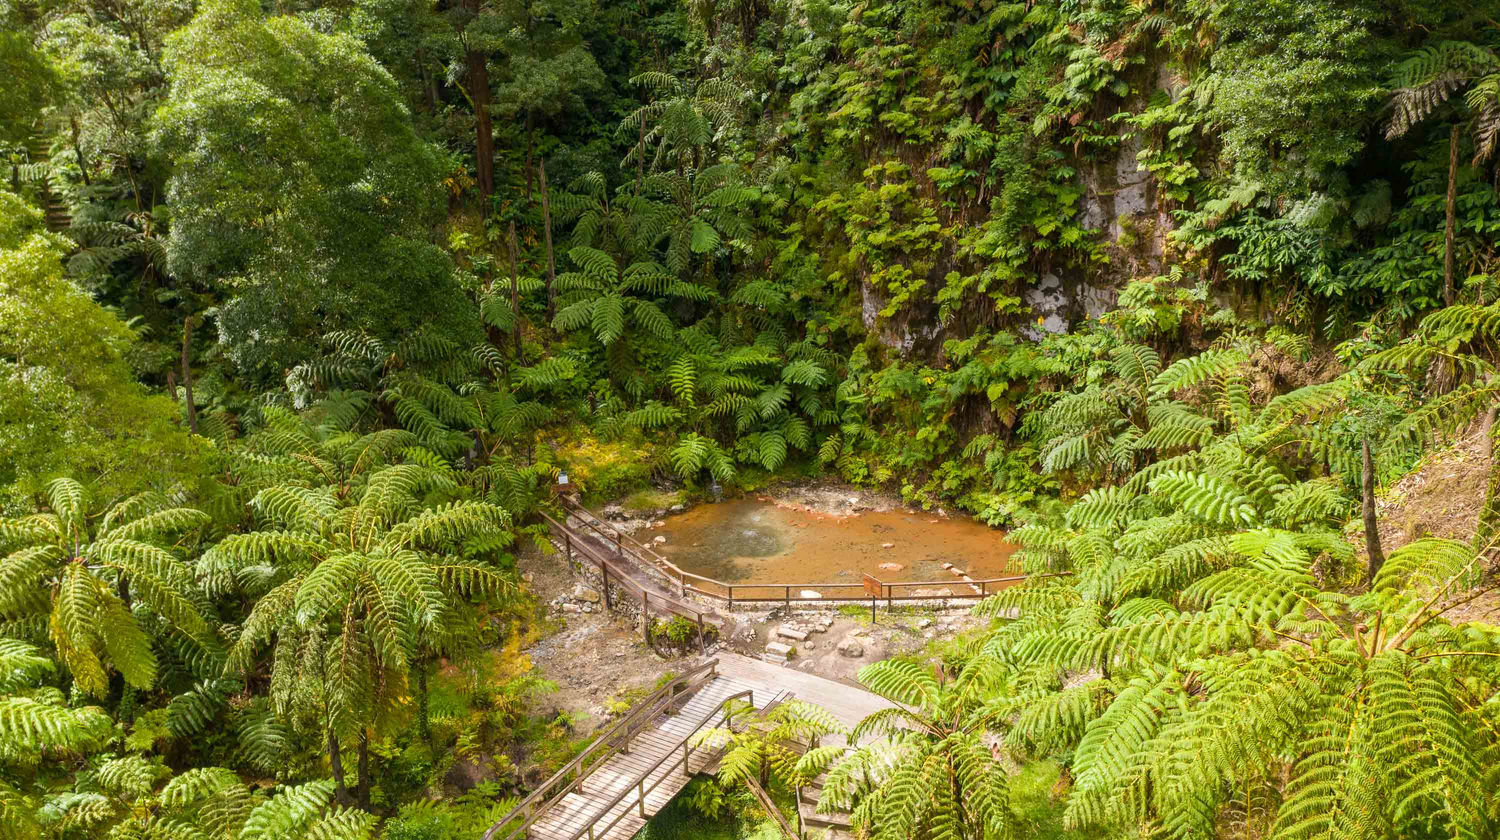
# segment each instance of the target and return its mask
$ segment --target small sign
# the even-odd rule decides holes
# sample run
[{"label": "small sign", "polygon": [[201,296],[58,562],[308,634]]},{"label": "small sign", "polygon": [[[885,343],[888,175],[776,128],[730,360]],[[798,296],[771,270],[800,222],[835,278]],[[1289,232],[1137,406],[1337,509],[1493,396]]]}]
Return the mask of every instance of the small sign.
[{"label": "small sign", "polygon": [[863,583],[866,594],[874,598],[884,597],[884,587],[881,581],[868,574],[863,574]]}]

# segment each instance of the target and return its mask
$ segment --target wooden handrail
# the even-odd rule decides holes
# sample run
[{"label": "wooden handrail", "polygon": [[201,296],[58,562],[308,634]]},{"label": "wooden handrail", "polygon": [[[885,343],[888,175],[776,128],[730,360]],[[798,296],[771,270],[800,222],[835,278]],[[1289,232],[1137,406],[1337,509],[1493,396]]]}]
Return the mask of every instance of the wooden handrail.
[{"label": "wooden handrail", "polygon": [[[599,810],[593,819],[570,835],[566,840],[578,840],[586,835],[591,840],[595,840],[597,832],[609,832],[630,810],[625,808],[607,824],[599,828],[597,822],[631,793],[638,792],[638,807],[643,818],[645,817],[645,797],[664,781],[670,773],[681,766],[685,774],[689,772],[688,764],[693,748],[688,743],[698,731],[732,701],[746,699],[753,705],[753,690],[745,690],[725,698],[696,723],[683,738],[666,751],[661,760],[641,773],[634,786],[625,788]],[[675,755],[680,748],[683,757],[674,761],[665,773],[647,788],[644,781],[662,767],[670,756]]]},{"label": "wooden handrail", "polygon": [[[597,737],[587,748],[521,801],[508,813],[492,825],[483,836],[483,840],[492,840],[499,831],[525,811],[521,824],[505,836],[504,840],[511,840],[524,831],[539,817],[580,784],[599,763],[584,767],[584,761],[613,745],[609,742],[628,724],[632,724],[660,700],[676,695],[678,686],[686,686],[706,671],[715,677],[718,660],[714,659],[701,665],[663,685],[634,706],[631,711],[602,735]],[[574,771],[584,771],[538,807],[537,803],[559,782],[566,780]],[[627,731],[625,739],[627,752],[629,738],[635,733]],[[648,714],[653,715],[661,709],[653,709]]]},{"label": "wooden handrail", "polygon": [[[625,570],[616,565],[621,558],[602,556],[586,542],[579,540],[571,543],[572,548],[584,554],[597,566],[611,575],[637,599],[641,598],[642,594],[649,591],[636,582]],[[701,624],[705,619],[713,614],[711,610],[700,609],[692,604],[670,596],[663,596],[659,593],[651,593],[653,602],[664,608],[660,611],[682,616],[696,621]],[[546,522],[561,535],[573,533],[566,526],[545,513],[538,513]]]},{"label": "wooden handrail", "polygon": [[744,780],[754,796],[777,824],[782,833],[784,840],[801,840],[798,834],[791,826],[769,795],[754,777],[748,775]]},{"label": "wooden handrail", "polygon": [[[736,603],[844,602],[867,602],[872,599],[860,583],[831,582],[819,583],[730,583],[684,570],[666,557],[605,522],[586,508],[565,497],[559,497],[559,504],[607,543],[612,542],[621,560],[628,556],[625,550],[627,543],[631,554],[644,561],[677,585],[681,597],[690,593],[726,603],[731,610]],[[888,602],[954,599],[983,599],[1005,585],[1028,579],[1025,575],[977,579],[882,582],[884,593],[876,599]],[[949,588],[948,595],[900,595],[898,591],[921,588]],[[738,596],[737,592],[781,591],[781,597]],[[793,597],[792,592],[803,590],[819,591],[818,598]],[[579,544],[596,564],[603,566],[607,562]],[[825,590],[857,590],[851,595],[828,594]],[[568,527],[542,514],[556,528],[566,531]],[[617,570],[611,569],[618,576],[622,574]],[[678,602],[688,610],[693,608]]]}]

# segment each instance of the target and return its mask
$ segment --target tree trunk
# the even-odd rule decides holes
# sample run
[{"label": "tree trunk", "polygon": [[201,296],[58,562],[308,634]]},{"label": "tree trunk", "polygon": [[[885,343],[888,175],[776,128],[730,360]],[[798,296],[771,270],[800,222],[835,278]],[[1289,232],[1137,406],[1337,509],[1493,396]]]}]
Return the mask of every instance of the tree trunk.
[{"label": "tree trunk", "polygon": [[[476,175],[481,194],[486,206],[494,191],[494,144],[491,117],[489,110],[491,95],[486,54],[470,49],[465,52],[466,71],[470,97],[475,111],[476,121]],[[463,8],[477,17],[480,11],[481,0],[463,0]]]},{"label": "tree trunk", "polygon": [[336,785],[335,797],[338,802],[344,805],[349,804],[350,800],[345,778],[345,771],[342,763],[340,745],[336,734],[330,726],[328,733],[328,750],[331,769]]},{"label": "tree trunk", "polygon": [[80,170],[82,181],[85,186],[90,186],[91,184],[88,172],[88,167],[81,148],[80,139],[80,128],[76,117],[70,120],[71,130],[71,137],[74,150]]},{"label": "tree trunk", "polygon": [[1493,435],[1495,423],[1500,416],[1500,404],[1490,405],[1481,422],[1480,434],[1483,440],[1484,456],[1487,460],[1493,460],[1494,454],[1494,442]]},{"label": "tree trunk", "polygon": [[513,337],[515,354],[519,364],[522,351],[522,336],[518,289],[519,281],[517,251],[517,237],[515,224],[513,220],[509,226],[509,249],[511,268],[511,285],[513,317]]},{"label": "tree trunk", "polygon": [[366,730],[361,729],[358,742],[357,753],[357,787],[358,807],[367,812],[371,811],[370,789],[371,785],[369,766],[368,734]]},{"label": "tree trunk", "polygon": [[196,410],[193,393],[193,385],[190,367],[190,346],[192,331],[192,317],[184,317],[183,334],[181,352],[181,369],[187,420],[190,431],[195,435],[198,431],[198,426]]},{"label": "tree trunk", "polygon": [[547,317],[549,324],[555,316],[555,263],[550,212],[549,192],[544,159],[539,159],[539,175],[544,227],[544,232],[547,262]]},{"label": "tree trunk", "polygon": [[1379,538],[1375,499],[1375,474],[1372,454],[1368,438],[1362,441],[1362,469],[1361,474],[1362,496],[1362,514],[1368,557],[1368,583],[1372,583],[1385,561]]},{"label": "tree trunk", "polygon": [[429,714],[429,701],[428,676],[426,663],[419,663],[416,669],[417,685],[417,714],[419,734],[428,747],[430,754],[435,761],[437,757],[434,738],[430,725]]},{"label": "tree trunk", "polygon": [[1481,551],[1486,551],[1500,528],[1500,465],[1495,460],[1494,432],[1497,416],[1500,412],[1500,405],[1490,406],[1483,419],[1481,426],[1485,456],[1489,463],[1489,469],[1485,499],[1480,514],[1475,539],[1475,547]]},{"label": "tree trunk", "polygon": [[1455,296],[1455,256],[1454,252],[1456,225],[1456,179],[1458,166],[1460,129],[1456,123],[1452,128],[1450,136],[1450,147],[1446,211],[1444,269],[1444,304],[1452,306]]},{"label": "tree trunk", "polygon": [[429,114],[436,114],[438,99],[435,79],[428,64],[424,48],[418,48],[415,54],[415,59],[418,65],[422,83],[425,104]]},{"label": "tree trunk", "polygon": [[641,194],[643,179],[644,146],[645,136],[645,117],[643,112],[640,119],[639,136],[637,151],[637,168],[635,188],[635,193],[637,197]]},{"label": "tree trunk", "polygon": [[533,193],[534,168],[533,164],[534,148],[534,132],[532,112],[528,108],[526,121],[527,143],[524,166],[525,172],[525,199],[529,202]]}]

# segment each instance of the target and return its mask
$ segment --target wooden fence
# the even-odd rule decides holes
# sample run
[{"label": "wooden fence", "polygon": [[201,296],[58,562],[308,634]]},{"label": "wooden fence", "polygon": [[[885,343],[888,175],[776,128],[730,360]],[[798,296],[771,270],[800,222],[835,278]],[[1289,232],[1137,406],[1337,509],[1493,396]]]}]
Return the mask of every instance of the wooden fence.
[{"label": "wooden fence", "polygon": [[[880,595],[869,592],[863,582],[801,583],[731,583],[685,571],[660,553],[606,523],[590,511],[568,498],[559,496],[559,502],[567,516],[578,521],[604,544],[614,548],[614,561],[630,558],[662,575],[668,584],[676,587],[680,599],[690,593],[722,603],[731,611],[736,604],[797,603],[885,601],[888,607],[897,602],[957,599],[981,599],[1025,580],[1025,575],[977,579],[955,577],[952,581],[912,581],[880,582]],[[601,560],[591,557],[602,566]]]}]

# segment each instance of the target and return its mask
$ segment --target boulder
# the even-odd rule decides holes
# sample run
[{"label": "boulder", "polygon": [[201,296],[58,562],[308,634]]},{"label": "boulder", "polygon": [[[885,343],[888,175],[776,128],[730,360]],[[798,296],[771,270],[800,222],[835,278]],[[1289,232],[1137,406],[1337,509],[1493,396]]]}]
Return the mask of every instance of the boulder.
[{"label": "boulder", "polygon": [[943,598],[952,597],[952,593],[951,589],[945,587],[943,588],[918,588],[912,593],[914,598]]},{"label": "boulder", "polygon": [[886,571],[897,572],[901,571],[905,568],[903,564],[891,562],[879,564],[879,569]]},{"label": "boulder", "polygon": [[601,599],[599,592],[582,584],[578,584],[573,588],[572,597],[576,600],[583,601],[589,603],[598,603]]},{"label": "boulder", "polygon": [[849,658],[859,658],[864,656],[865,650],[863,644],[859,641],[851,636],[845,638],[838,643],[837,648],[838,653]]},{"label": "boulder", "polygon": [[890,549],[894,548],[894,543],[884,543],[880,546],[884,549]]},{"label": "boulder", "polygon": [[819,592],[812,590],[801,590],[798,597],[801,599],[821,599],[823,596]]}]

